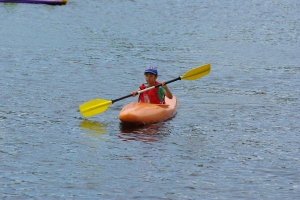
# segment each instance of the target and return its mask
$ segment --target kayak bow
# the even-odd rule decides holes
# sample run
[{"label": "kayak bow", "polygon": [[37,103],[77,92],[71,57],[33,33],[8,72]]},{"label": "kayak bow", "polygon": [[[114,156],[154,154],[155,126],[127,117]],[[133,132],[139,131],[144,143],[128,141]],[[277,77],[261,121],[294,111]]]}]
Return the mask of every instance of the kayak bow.
[{"label": "kayak bow", "polygon": [[126,124],[137,124],[135,125],[144,124],[150,124],[159,122],[164,121],[171,118],[176,114],[177,103],[177,99],[174,95],[173,98],[169,100],[166,96],[165,99],[166,104],[155,104],[143,103],[133,102],[123,107],[123,108],[120,112],[119,117],[122,122]]}]

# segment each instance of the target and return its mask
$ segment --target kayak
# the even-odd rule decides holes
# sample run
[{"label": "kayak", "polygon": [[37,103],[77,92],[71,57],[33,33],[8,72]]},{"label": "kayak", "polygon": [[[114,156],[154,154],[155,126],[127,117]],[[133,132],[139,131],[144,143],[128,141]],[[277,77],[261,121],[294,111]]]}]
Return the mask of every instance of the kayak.
[{"label": "kayak", "polygon": [[155,104],[143,103],[133,102],[123,107],[121,111],[120,110],[119,118],[123,123],[130,124],[137,124],[135,125],[143,124],[150,124],[159,122],[164,121],[171,118],[176,114],[177,103],[177,99],[174,95],[172,99],[165,97],[165,104]]},{"label": "kayak", "polygon": [[0,2],[9,3],[28,3],[43,4],[58,5],[64,5],[66,4],[68,0],[0,0]]}]

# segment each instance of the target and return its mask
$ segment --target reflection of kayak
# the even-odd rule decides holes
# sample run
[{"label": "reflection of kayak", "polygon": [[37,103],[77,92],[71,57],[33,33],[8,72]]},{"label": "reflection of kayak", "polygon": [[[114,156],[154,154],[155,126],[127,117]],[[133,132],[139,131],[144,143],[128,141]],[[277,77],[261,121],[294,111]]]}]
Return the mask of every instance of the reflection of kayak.
[{"label": "reflection of kayak", "polygon": [[11,3],[32,3],[43,4],[58,5],[62,5],[66,4],[68,0],[0,0],[0,2]]},{"label": "reflection of kayak", "polygon": [[156,104],[142,103],[134,102],[124,106],[119,115],[120,120],[124,123],[137,124],[149,124],[167,120],[175,115],[177,106],[177,99],[174,95],[173,98],[169,100],[166,96],[165,99],[166,104]]}]

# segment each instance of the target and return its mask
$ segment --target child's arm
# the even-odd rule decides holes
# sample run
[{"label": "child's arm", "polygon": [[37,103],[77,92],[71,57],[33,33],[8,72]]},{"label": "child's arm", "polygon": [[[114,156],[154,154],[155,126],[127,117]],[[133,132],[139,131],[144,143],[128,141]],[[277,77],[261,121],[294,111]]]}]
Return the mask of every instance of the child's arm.
[{"label": "child's arm", "polygon": [[165,82],[160,83],[162,84],[162,86],[165,90],[166,91],[164,95],[170,99],[174,98],[173,97],[172,93],[171,92],[165,83]]}]

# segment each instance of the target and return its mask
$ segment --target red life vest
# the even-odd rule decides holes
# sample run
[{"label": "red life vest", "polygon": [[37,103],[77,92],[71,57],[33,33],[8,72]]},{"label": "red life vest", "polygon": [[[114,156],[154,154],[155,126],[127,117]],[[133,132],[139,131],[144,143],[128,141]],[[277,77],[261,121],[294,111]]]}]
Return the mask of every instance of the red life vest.
[{"label": "red life vest", "polygon": [[[149,102],[149,103],[156,104],[164,104],[164,99],[161,101],[158,97],[158,87],[156,88],[154,88],[150,90],[146,91],[142,93],[140,93],[139,97],[138,102],[145,102],[145,96],[148,96]],[[143,84],[139,87],[141,90],[146,89],[146,86]],[[159,85],[161,83],[157,82],[156,81],[155,85]]]}]

